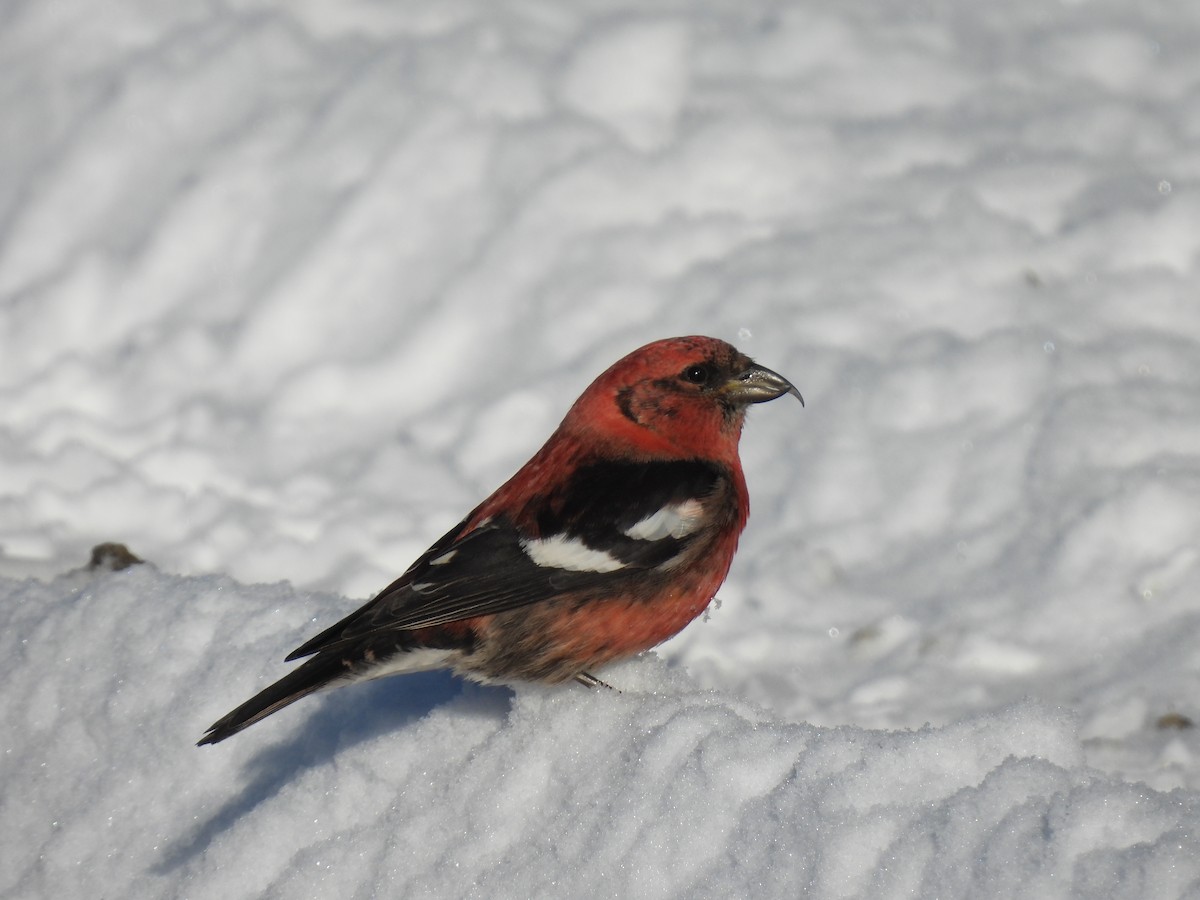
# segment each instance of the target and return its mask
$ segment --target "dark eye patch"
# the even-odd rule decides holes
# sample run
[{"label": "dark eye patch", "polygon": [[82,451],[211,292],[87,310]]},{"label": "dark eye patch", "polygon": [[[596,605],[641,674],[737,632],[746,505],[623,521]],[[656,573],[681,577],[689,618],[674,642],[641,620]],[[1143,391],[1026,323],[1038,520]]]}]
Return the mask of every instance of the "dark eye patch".
[{"label": "dark eye patch", "polygon": [[693,384],[702,385],[709,383],[712,377],[712,367],[700,364],[693,364],[684,369],[681,374],[681,378],[686,381]]}]

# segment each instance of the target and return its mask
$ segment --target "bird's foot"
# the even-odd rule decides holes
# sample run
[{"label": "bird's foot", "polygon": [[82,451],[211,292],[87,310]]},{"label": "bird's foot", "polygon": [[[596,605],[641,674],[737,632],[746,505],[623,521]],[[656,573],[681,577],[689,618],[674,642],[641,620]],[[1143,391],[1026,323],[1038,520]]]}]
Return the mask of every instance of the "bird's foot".
[{"label": "bird's foot", "polygon": [[611,690],[617,690],[605,682],[586,672],[582,672],[575,676],[575,680],[589,688],[602,687]]}]

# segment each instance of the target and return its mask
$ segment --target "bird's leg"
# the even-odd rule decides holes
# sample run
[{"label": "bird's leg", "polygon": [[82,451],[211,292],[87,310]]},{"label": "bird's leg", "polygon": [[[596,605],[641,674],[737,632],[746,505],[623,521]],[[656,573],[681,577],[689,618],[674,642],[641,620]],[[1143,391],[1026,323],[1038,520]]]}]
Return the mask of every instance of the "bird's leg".
[{"label": "bird's leg", "polygon": [[610,685],[587,672],[581,672],[575,676],[575,680],[589,688],[602,687],[611,690],[617,690]]}]

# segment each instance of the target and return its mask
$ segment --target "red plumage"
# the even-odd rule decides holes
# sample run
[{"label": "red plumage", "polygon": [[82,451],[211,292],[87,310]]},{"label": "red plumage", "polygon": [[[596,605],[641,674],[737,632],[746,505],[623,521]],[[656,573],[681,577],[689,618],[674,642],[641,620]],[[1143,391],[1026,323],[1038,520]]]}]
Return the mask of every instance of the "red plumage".
[{"label": "red plumage", "polygon": [[298,648],[287,659],[312,658],[214,724],[200,743],[216,743],[317,689],[408,671],[444,667],[478,680],[600,683],[589,670],[648,649],[673,635],[705,609],[727,574],[750,508],[737,447],[747,405],[798,392],[783,376],[757,365],[724,341],[697,336],[656,341],[617,361],[585,390],[543,447],[521,469],[369,603]]}]

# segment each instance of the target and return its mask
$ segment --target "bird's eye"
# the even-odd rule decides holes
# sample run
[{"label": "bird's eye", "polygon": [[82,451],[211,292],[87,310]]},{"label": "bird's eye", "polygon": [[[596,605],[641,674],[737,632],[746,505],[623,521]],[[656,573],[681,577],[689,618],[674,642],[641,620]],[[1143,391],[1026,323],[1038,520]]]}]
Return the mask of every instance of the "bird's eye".
[{"label": "bird's eye", "polygon": [[699,385],[705,384],[709,378],[709,369],[702,365],[693,365],[688,367],[683,371],[682,376],[686,381]]}]

